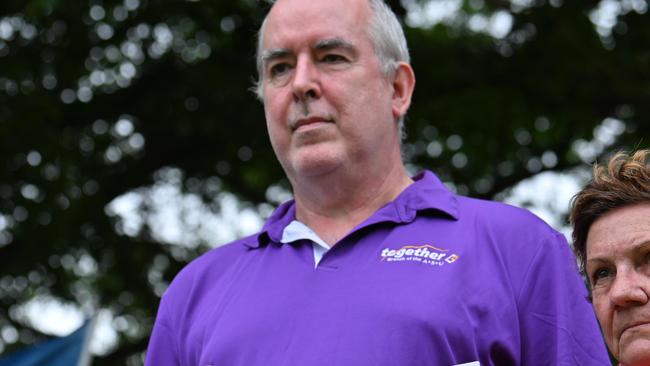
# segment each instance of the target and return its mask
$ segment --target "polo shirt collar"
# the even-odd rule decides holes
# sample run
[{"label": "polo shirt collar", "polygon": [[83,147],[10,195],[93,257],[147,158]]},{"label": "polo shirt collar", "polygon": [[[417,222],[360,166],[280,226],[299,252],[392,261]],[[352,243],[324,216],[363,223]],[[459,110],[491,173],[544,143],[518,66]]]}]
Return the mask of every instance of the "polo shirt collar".
[{"label": "polo shirt collar", "polygon": [[[414,182],[409,186],[393,201],[382,207],[358,228],[382,222],[408,223],[413,221],[418,214],[433,213],[441,214],[448,219],[457,220],[459,213],[457,198],[455,194],[448,190],[442,182],[431,171],[425,171],[413,177]],[[266,245],[270,241],[281,243],[285,227],[295,220],[295,203],[293,199],[279,206],[268,219],[255,240],[249,242],[248,246],[254,248]]]}]

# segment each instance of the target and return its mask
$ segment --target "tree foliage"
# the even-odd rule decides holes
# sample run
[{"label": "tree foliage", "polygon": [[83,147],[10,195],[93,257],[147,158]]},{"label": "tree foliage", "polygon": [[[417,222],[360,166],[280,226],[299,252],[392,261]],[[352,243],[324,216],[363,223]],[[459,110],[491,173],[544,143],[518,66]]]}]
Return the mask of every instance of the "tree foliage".
[{"label": "tree foliage", "polygon": [[[0,329],[17,329],[20,336],[16,343],[0,339],[8,351],[44,337],[19,309],[33,298],[46,297],[77,304],[87,312],[108,309],[129,326],[116,327],[119,337],[117,345],[95,360],[95,365],[137,364],[145,348],[161,292],[183,265],[218,242],[199,241],[192,246],[166,242],[147,224],[129,232],[107,206],[125,192],[141,192],[171,175],[184,192],[202,198],[214,212],[223,208],[213,198],[219,192],[230,192],[253,207],[270,200],[268,187],[288,186],[266,136],[263,109],[249,90],[255,75],[254,38],[267,6],[252,0],[217,1],[103,0],[73,3],[57,0],[5,0],[0,3],[0,303]],[[647,1],[608,1],[620,10],[610,34],[592,23],[599,2],[549,1],[462,1],[455,17],[431,26],[406,28],[417,80],[414,102],[406,122],[408,136],[403,147],[411,169],[432,169],[460,192],[479,197],[491,197],[542,171],[568,171],[620,148],[629,149],[648,145],[650,104],[650,21]],[[513,22],[504,34],[491,34],[488,25],[499,17]],[[425,3],[391,1],[391,6],[408,21],[408,9]],[[149,206],[145,200],[139,207],[140,217],[147,217]]]}]

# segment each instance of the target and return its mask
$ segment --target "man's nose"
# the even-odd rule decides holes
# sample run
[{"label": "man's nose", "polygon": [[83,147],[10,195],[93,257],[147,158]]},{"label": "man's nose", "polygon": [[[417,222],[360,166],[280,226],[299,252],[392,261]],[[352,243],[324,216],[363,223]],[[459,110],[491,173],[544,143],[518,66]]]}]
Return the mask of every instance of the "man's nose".
[{"label": "man's nose", "polygon": [[311,99],[315,99],[321,96],[320,74],[318,68],[310,58],[303,57],[298,59],[292,83],[292,88],[295,102],[302,102]]},{"label": "man's nose", "polygon": [[650,289],[650,279],[645,275],[633,269],[627,269],[623,270],[619,270],[610,290],[610,302],[615,306],[624,307],[636,304],[644,304],[648,302],[648,292]]}]

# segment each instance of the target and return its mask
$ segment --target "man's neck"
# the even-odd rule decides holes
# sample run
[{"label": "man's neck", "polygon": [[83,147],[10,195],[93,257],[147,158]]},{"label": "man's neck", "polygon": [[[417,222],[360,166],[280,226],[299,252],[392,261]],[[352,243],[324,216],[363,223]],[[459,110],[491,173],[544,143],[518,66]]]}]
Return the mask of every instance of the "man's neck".
[{"label": "man's neck", "polygon": [[296,199],[297,219],[311,228],[327,243],[332,246],[345,236],[355,227],[364,221],[380,208],[392,201],[407,187],[413,182],[401,165],[390,171],[385,171],[381,174],[376,176],[353,174],[346,175],[342,174],[320,177],[317,185],[312,182],[303,186],[294,186],[294,192]]}]

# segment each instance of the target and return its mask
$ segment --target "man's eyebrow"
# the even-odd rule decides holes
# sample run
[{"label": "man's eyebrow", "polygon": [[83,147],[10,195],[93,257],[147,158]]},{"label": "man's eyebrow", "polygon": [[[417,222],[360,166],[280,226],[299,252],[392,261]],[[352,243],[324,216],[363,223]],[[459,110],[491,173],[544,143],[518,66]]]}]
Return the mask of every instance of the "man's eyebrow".
[{"label": "man's eyebrow", "polygon": [[[324,39],[316,42],[312,47],[312,49],[317,50],[329,50],[342,48],[351,52],[354,51],[355,48],[352,43],[339,38],[333,38],[331,39]],[[271,48],[263,51],[261,55],[261,60],[263,64],[265,64],[272,60],[289,56],[291,53],[288,49],[284,48]]]},{"label": "man's eyebrow", "polygon": [[646,254],[643,252],[646,252],[649,248],[650,250],[650,240],[645,240],[647,241],[642,241],[634,246],[632,250],[637,255],[641,255]]},{"label": "man's eyebrow", "polygon": [[339,38],[333,38],[331,39],[327,39],[321,40],[315,43],[312,48],[316,50],[329,50],[334,49],[341,48],[345,49],[349,51],[353,51],[355,47],[349,42]]},{"label": "man's eyebrow", "polygon": [[263,51],[261,57],[262,63],[267,63],[272,60],[288,56],[291,52],[287,49],[283,48],[270,48],[272,49],[267,49]]}]

